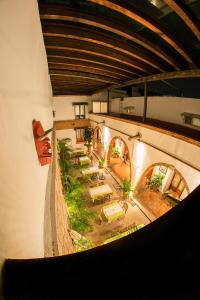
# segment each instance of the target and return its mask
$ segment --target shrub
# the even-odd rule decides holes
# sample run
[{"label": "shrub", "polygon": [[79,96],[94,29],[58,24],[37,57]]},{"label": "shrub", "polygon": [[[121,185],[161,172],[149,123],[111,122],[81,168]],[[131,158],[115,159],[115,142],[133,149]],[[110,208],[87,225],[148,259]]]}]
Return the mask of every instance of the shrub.
[{"label": "shrub", "polygon": [[163,174],[159,173],[157,174],[155,174],[152,178],[148,179],[147,180],[146,184],[148,188],[153,190],[157,190],[162,186],[162,182],[165,177]]},{"label": "shrub", "polygon": [[93,128],[91,127],[87,127],[84,132],[84,140],[86,143],[87,144],[91,144],[94,132]]}]

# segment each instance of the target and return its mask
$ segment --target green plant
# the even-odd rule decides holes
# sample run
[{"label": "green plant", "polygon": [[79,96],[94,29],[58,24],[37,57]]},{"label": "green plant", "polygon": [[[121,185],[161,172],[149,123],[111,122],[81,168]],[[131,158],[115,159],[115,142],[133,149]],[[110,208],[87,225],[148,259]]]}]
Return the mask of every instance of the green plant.
[{"label": "green plant", "polygon": [[71,139],[64,139],[62,140],[58,140],[57,149],[58,147],[59,162],[62,174],[68,173],[71,168],[72,168],[72,164],[70,160],[71,156],[72,147],[68,144],[70,143]]},{"label": "green plant", "polygon": [[[71,161],[71,148],[69,145],[69,139],[64,140],[58,140],[58,147],[59,161],[61,172],[61,179],[63,188],[63,192],[65,200],[67,204],[68,212],[68,216],[70,227],[74,230],[80,233],[84,233],[93,229],[92,225],[92,221],[96,216],[96,212],[91,212],[87,210],[86,206],[86,202],[88,198],[87,194],[86,194],[84,185],[76,178],[74,173],[78,173]],[[90,178],[84,178],[87,182],[91,180]]]},{"label": "green plant", "polygon": [[123,180],[121,184],[122,192],[123,190],[124,195],[126,198],[130,196],[131,191],[133,190],[131,185],[131,181],[127,180]]},{"label": "green plant", "polygon": [[93,128],[91,127],[87,127],[84,132],[84,140],[86,143],[86,145],[90,145],[91,144],[94,132]]},{"label": "green plant", "polygon": [[129,192],[129,194],[132,190],[131,182],[128,180],[123,180],[121,184],[121,187],[124,192]]},{"label": "green plant", "polygon": [[87,239],[86,238],[82,236],[81,238],[75,241],[76,252],[79,252],[90,249],[94,247],[93,242],[92,244],[91,240]]},{"label": "green plant", "polygon": [[69,221],[71,229],[72,229],[82,234],[93,229],[91,222],[96,216],[96,212],[91,212],[86,209],[86,205],[87,197],[85,193],[85,189],[83,185],[77,180],[74,180],[72,183],[71,190],[66,191],[64,195],[65,199],[67,203],[69,216]]},{"label": "green plant", "polygon": [[146,184],[148,188],[153,190],[157,190],[162,186],[162,182],[165,177],[163,174],[159,173],[158,174],[154,174],[152,178],[147,179]]},{"label": "green plant", "polygon": [[112,150],[112,156],[116,158],[118,158],[120,153],[118,148],[117,147],[113,147]]},{"label": "green plant", "polygon": [[103,167],[103,166],[105,162],[105,156],[103,157],[102,158],[98,160],[99,166],[99,167]]}]

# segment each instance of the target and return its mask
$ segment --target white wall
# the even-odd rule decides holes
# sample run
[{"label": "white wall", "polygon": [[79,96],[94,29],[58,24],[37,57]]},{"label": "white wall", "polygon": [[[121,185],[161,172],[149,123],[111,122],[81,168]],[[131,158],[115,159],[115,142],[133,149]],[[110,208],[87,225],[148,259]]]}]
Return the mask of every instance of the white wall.
[{"label": "white wall", "polygon": [[[72,145],[75,145],[76,143],[76,131],[73,129],[66,129],[64,130],[57,130],[56,133],[56,138],[60,139],[69,138],[71,139],[72,143]],[[80,144],[76,144],[79,145],[80,147]]]},{"label": "white wall", "polygon": [[[179,97],[169,97],[165,96],[161,97],[153,97],[149,96],[148,99],[147,113],[147,117],[161,120],[174,123],[180,124],[185,126],[189,125],[184,124],[182,119],[180,115],[183,112],[187,112],[196,114],[200,114],[200,99],[185,98]],[[123,108],[127,106],[134,106],[135,108],[133,112],[134,115],[141,116],[143,115],[143,109],[144,97],[125,97],[123,102]],[[111,112],[119,112],[120,102],[120,98],[115,98],[117,99],[112,99],[111,104]],[[125,109],[121,112],[125,113]]]},{"label": "white wall", "polygon": [[[130,152],[132,173],[134,177],[134,183],[135,185],[145,170],[154,163],[166,163],[174,166],[182,175],[185,179],[191,191],[200,184],[200,172],[195,169],[200,167],[200,147],[190,144],[186,142],[150,129],[132,124],[126,122],[103,116],[89,115],[92,120],[99,122],[105,121],[105,125],[99,124],[97,125],[102,129],[105,148],[107,150],[111,140],[113,137],[118,136],[122,137],[126,142]],[[128,136],[123,133],[133,136],[139,132],[142,134],[142,138],[140,139],[147,143],[140,142],[134,139],[130,141],[128,140]],[[174,156],[194,166],[194,168],[191,167],[177,159],[171,157]],[[148,143],[160,149],[158,150],[146,144]],[[97,124],[96,122],[91,122],[94,128]],[[159,150],[162,150],[172,155],[173,156],[171,156]],[[114,130],[115,129],[120,130],[122,133]],[[115,128],[110,130],[109,126]]]},{"label": "white wall", "polygon": [[91,109],[91,97],[89,96],[54,96],[53,99],[53,109],[56,111],[55,116],[55,121],[62,120],[68,120],[75,119],[74,108],[75,107],[71,104],[74,102],[88,102],[88,106],[86,106],[86,119],[88,116],[88,111],[92,110]]},{"label": "white wall", "polygon": [[33,0],[8,0],[0,2],[0,107],[0,118],[1,122],[0,131],[0,243],[0,256],[11,258],[21,258],[42,257],[44,253],[43,233],[45,194],[48,169],[48,166],[41,167],[38,161],[32,130],[32,120],[36,119],[41,121],[45,130],[52,127],[52,118],[51,87],[48,72],[48,68],[42,34],[38,10],[37,1]]},{"label": "white wall", "polygon": [[[106,89],[104,89],[100,91],[93,94],[92,95],[91,97],[92,101],[99,101],[97,100],[103,101],[107,101],[108,99],[108,90]],[[124,97],[128,94],[125,91],[121,90],[117,90],[113,91],[110,91],[109,93],[109,97],[110,99],[120,97]]]}]

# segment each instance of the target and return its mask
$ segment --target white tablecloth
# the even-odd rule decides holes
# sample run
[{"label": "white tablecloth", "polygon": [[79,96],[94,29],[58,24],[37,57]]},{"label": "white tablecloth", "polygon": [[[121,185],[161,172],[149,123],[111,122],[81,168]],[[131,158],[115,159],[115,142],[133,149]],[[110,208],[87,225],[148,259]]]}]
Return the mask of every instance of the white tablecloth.
[{"label": "white tablecloth", "polygon": [[115,214],[119,212],[123,212],[123,210],[119,203],[115,203],[117,204],[113,204],[112,206],[103,208],[104,214],[109,217],[111,215]]},{"label": "white tablecloth", "polygon": [[84,161],[90,161],[90,158],[87,156],[81,156],[83,157],[79,157],[79,161],[83,162]]},{"label": "white tablecloth", "polygon": [[104,184],[106,185],[103,185],[95,187],[89,189],[89,193],[92,198],[94,199],[105,195],[105,196],[108,195],[112,194],[113,192],[109,185],[108,184]]},{"label": "white tablecloth", "polygon": [[95,166],[91,167],[81,171],[82,174],[84,175],[88,175],[96,173],[99,173],[99,168]]}]

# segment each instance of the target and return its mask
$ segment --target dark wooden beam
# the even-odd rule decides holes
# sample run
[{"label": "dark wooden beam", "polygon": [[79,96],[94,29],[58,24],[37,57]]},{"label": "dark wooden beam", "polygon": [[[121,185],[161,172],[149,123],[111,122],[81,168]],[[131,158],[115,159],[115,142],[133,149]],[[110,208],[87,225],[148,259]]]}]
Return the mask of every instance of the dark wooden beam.
[{"label": "dark wooden beam", "polygon": [[147,107],[147,103],[148,91],[148,87],[147,82],[144,82],[144,99],[143,114],[143,123],[147,122],[146,121]]},{"label": "dark wooden beam", "polygon": [[[72,67],[78,67],[86,69],[89,71],[90,69],[90,73],[94,73],[104,75],[108,75],[108,76],[123,80],[126,80],[131,79],[132,76],[128,75],[121,74],[114,69],[102,66],[101,65],[97,66],[96,64],[89,62],[82,61],[77,59],[61,59],[61,60],[55,57],[49,56],[48,55],[49,69],[68,69]],[[80,70],[83,71],[83,70],[84,69]]]},{"label": "dark wooden beam", "polygon": [[[120,65],[122,66],[122,70],[126,70],[128,72],[129,67],[130,69],[130,73],[140,76],[141,75],[138,69],[140,68],[136,67],[134,63],[126,62],[128,61],[123,61],[123,59],[122,57],[116,58],[113,53],[113,56],[106,54],[97,52],[91,48],[90,49],[90,50],[80,48],[80,45],[78,48],[74,47],[47,45],[46,46],[47,51],[50,50],[57,51],[64,54],[65,51],[69,51],[73,52],[75,57],[79,54],[87,55],[95,57],[95,56],[101,60],[101,59],[105,59],[110,60],[110,65],[114,66],[113,62],[114,63],[118,63],[114,65],[116,66],[119,65],[116,68],[120,69]],[[146,73],[148,72],[143,72],[143,74]]]},{"label": "dark wooden beam", "polygon": [[110,92],[108,88],[107,93],[107,112],[110,113]]},{"label": "dark wooden beam", "polygon": [[120,82],[119,80],[105,76],[95,75],[97,74],[92,74],[84,72],[73,71],[65,70],[51,70],[50,72],[50,76],[53,77],[61,77],[59,78],[71,77],[86,78],[92,81],[98,81],[112,84],[113,83]]},{"label": "dark wooden beam", "polygon": [[49,70],[56,69],[76,71],[80,71],[94,74],[106,76],[117,79],[122,80],[120,81],[128,80],[128,78],[124,76],[122,76],[118,74],[112,73],[108,71],[97,68],[85,66],[80,64],[73,64],[67,63],[69,64],[57,62],[50,62],[48,63],[49,67]]},{"label": "dark wooden beam", "polygon": [[152,74],[157,73],[155,68],[152,67],[140,62],[127,54],[125,55],[114,49],[109,49],[103,46],[92,44],[92,46],[90,42],[77,40],[73,39],[68,39],[59,37],[45,36],[44,39],[46,46],[47,49],[58,49],[63,50],[67,49],[76,52],[87,53],[85,54],[95,55],[99,57],[106,58],[119,63],[126,65],[135,69],[146,73],[148,74]]},{"label": "dark wooden beam", "polygon": [[167,29],[163,29],[159,23],[157,23],[148,16],[145,15],[135,9],[129,7],[128,4],[121,0],[88,0],[88,1],[105,7],[118,12],[141,24],[156,34],[172,47],[190,64],[195,64],[191,56],[187,50],[173,37],[165,30]]},{"label": "dark wooden beam", "polygon": [[155,81],[171,79],[180,78],[185,78],[200,77],[200,69],[192,69],[194,70],[190,70],[180,71],[170,72],[152,75],[143,77],[136,79],[131,80],[124,83],[123,84],[115,85],[109,88],[109,89],[126,87],[127,86],[141,83]]},{"label": "dark wooden beam", "polygon": [[84,127],[88,127],[90,126],[90,122],[89,119],[74,119],[72,120],[62,120],[56,121],[54,122],[55,128],[56,130],[71,129],[79,128]]},{"label": "dark wooden beam", "polygon": [[140,62],[148,65],[154,68],[155,70],[164,71],[170,70],[170,68],[160,63],[157,58],[147,54],[143,51],[135,47],[131,46],[126,42],[126,43],[121,39],[114,38],[110,35],[101,34],[101,33],[78,26],[67,25],[65,24],[44,23],[42,27],[43,27],[43,35],[48,37],[59,37],[67,39],[72,39],[80,41],[83,41],[108,48],[113,50],[117,50],[118,52],[129,56],[134,58],[135,62]]},{"label": "dark wooden beam", "polygon": [[109,69],[111,68],[115,70],[118,73],[131,76],[132,78],[145,75],[145,73],[141,72],[138,76],[137,71],[137,70],[133,69],[135,68],[129,67],[119,62],[116,62],[112,60],[108,59],[104,57],[100,57],[95,55],[93,55],[86,53],[75,51],[72,50],[67,48],[63,49],[56,49],[48,48],[48,45],[46,48],[47,53],[47,57],[51,56],[56,57],[60,59],[77,59],[86,62],[91,62],[96,64],[99,66],[103,66]]},{"label": "dark wooden beam", "polygon": [[189,13],[181,2],[176,0],[162,0],[179,16],[190,29],[194,34],[197,38],[199,41],[200,39],[200,26],[195,21]]},{"label": "dark wooden beam", "polygon": [[42,20],[58,20],[63,21],[74,22],[91,26],[95,28],[102,29],[115,34],[139,45],[145,49],[153,53],[160,58],[173,67],[177,70],[181,68],[179,65],[173,58],[169,56],[169,54],[161,49],[157,48],[155,44],[151,43],[151,42],[140,35],[136,31],[132,29],[130,30],[117,23],[113,16],[112,20],[107,19],[102,17],[103,16],[98,16],[97,12],[94,14],[88,14],[86,10],[85,11],[81,11],[77,9],[73,9],[68,7],[66,8],[62,6],[56,5],[40,5],[40,16]]}]

